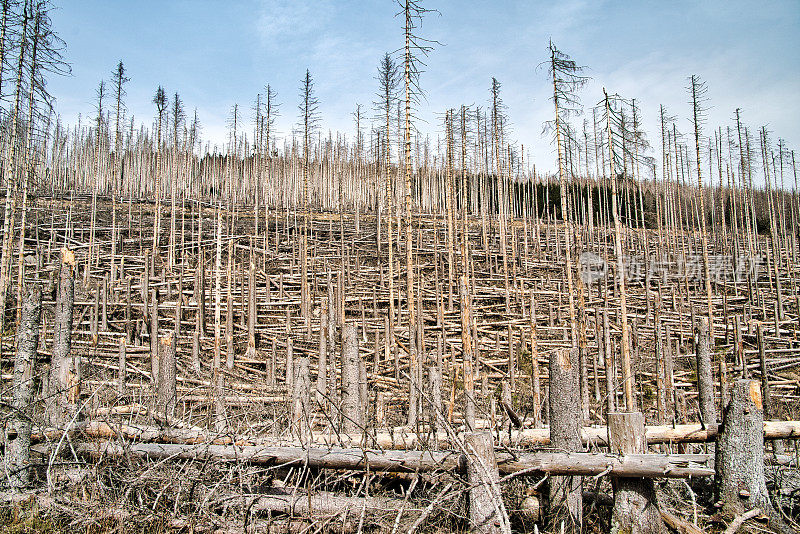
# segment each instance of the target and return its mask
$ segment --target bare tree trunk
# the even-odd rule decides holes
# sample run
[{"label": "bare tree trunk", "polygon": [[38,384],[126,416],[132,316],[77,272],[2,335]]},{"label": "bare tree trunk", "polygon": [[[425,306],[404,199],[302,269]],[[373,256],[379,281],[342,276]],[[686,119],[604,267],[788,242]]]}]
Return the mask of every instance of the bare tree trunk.
[{"label": "bare tree trunk", "polygon": [[151,382],[153,389],[153,393],[157,392],[158,376],[160,370],[159,359],[160,355],[159,340],[159,320],[158,289],[152,290],[152,303],[150,319],[151,320],[150,331],[151,365]]},{"label": "bare tree trunk", "polygon": [[65,422],[66,418],[74,412],[74,405],[80,390],[79,376],[80,356],[71,357],[71,334],[73,318],[74,288],[74,271],[76,266],[74,253],[67,248],[63,248],[61,252],[61,261],[54,317],[53,349],[49,377],[47,411],[51,424],[58,425]]},{"label": "bare tree trunk", "polygon": [[[612,482],[614,489],[614,504],[611,527],[611,532],[615,534],[658,534],[665,532],[658,506],[653,480],[648,478],[619,478],[613,477]],[[641,412],[608,414],[608,430],[610,447],[613,454],[645,454],[647,450],[644,416]]]},{"label": "bare tree trunk", "polygon": [[700,414],[703,425],[708,428],[716,428],[717,424],[717,412],[714,399],[714,384],[713,380],[710,349],[709,323],[707,317],[700,317],[697,329],[697,339],[696,354],[697,362],[698,394],[700,409]]},{"label": "bare tree trunk", "polygon": [[471,488],[469,492],[469,512],[470,532],[478,534],[490,534],[510,532],[510,527],[503,507],[502,498],[498,489],[499,477],[492,436],[491,432],[472,432],[465,435],[465,446],[467,454],[467,479]]},{"label": "bare tree trunk", "polygon": [[[580,431],[581,411],[577,349],[557,349],[550,359],[550,383],[549,414],[551,446],[562,450],[578,452],[582,450]],[[582,523],[582,478],[575,476],[553,476],[550,482],[550,493],[551,525],[557,527],[563,523],[567,532],[580,533]]]},{"label": "bare tree trunk", "polygon": [[159,369],[156,393],[155,410],[158,414],[163,414],[167,419],[171,418],[177,401],[176,384],[176,359],[177,331],[164,337],[159,340],[159,356],[158,361]]},{"label": "bare tree trunk", "polygon": [[118,365],[118,377],[117,392],[120,397],[123,397],[126,393],[126,386],[125,384],[127,368],[127,349],[125,336],[121,337],[119,342]]},{"label": "bare tree trunk", "polygon": [[432,415],[431,420],[435,433],[444,428],[445,423],[443,415],[442,394],[442,385],[441,362],[434,365],[429,366],[428,371],[429,386],[430,388],[429,393],[431,400],[431,407]]},{"label": "bare tree trunk", "polygon": [[292,413],[294,430],[293,434],[298,437],[301,443],[305,445],[309,438],[311,433],[310,422],[310,384],[309,359],[306,355],[296,359],[294,370],[294,376],[292,393],[293,405]]},{"label": "bare tree trunk", "polygon": [[468,280],[466,275],[461,275],[459,287],[460,296],[462,351],[462,356],[464,372],[464,391],[465,399],[464,414],[465,424],[468,431],[473,431],[475,428],[475,411],[476,413],[474,386],[474,358],[472,332],[471,328],[472,322],[472,318]]},{"label": "bare tree trunk", "polygon": [[22,307],[21,321],[17,334],[17,350],[14,362],[13,387],[13,411],[6,426],[5,439],[5,474],[12,488],[16,490],[27,485],[30,475],[28,469],[30,461],[30,446],[32,425],[34,384],[33,379],[38,344],[41,313],[41,288],[33,283],[25,292]]},{"label": "bare tree trunk", "polygon": [[256,295],[256,287],[255,262],[252,256],[252,241],[251,244],[251,256],[248,274],[248,320],[247,324],[248,332],[248,344],[245,359],[254,359],[257,355],[255,339],[255,331],[257,320]]},{"label": "bare tree trunk", "polygon": [[327,356],[327,348],[328,312],[327,308],[329,304],[326,299],[323,299],[320,317],[319,350],[319,356],[317,369],[316,394],[317,401],[322,407],[326,401],[327,393],[327,375],[328,371]]},{"label": "bare tree trunk", "polygon": [[234,276],[233,271],[233,242],[231,239],[228,243],[227,278],[226,313],[225,333],[226,339],[226,366],[228,370],[232,370],[234,366],[235,356],[234,350],[233,313],[233,304],[232,289]]},{"label": "bare tree trunk", "polygon": [[358,334],[355,325],[344,325],[342,331],[342,404],[343,426],[344,434],[353,435],[359,432],[362,425],[359,386],[359,373]]},{"label": "bare tree trunk", "polygon": [[776,531],[788,533],[793,531],[783,521],[778,511],[772,506],[766,486],[764,472],[764,445],[762,400],[760,387],[757,381],[741,379],[736,381],[731,392],[731,399],[724,413],[721,431],[717,438],[715,467],[717,473],[715,479],[716,483],[717,499],[722,502],[722,514],[732,517],[754,508],[760,508],[763,514],[770,518],[770,526]]}]

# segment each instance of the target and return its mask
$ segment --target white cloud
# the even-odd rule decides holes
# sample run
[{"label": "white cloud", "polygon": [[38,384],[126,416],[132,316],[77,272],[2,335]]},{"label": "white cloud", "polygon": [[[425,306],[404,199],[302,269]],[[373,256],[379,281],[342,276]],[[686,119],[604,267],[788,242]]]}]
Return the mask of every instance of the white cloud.
[{"label": "white cloud", "polygon": [[333,0],[262,0],[257,21],[257,31],[262,44],[268,48],[281,47],[290,42],[295,42],[303,39],[317,31],[333,16],[335,8]]}]

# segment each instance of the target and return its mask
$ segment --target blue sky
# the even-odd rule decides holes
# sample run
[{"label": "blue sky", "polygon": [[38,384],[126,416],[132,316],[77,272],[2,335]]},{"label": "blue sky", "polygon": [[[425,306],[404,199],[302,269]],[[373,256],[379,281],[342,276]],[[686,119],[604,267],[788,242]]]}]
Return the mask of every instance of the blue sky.
[{"label": "blue sky", "polygon": [[[742,108],[744,122],[752,127],[768,126],[774,138],[783,137],[791,149],[800,147],[800,3],[794,0],[757,2],[728,1],[696,2],[570,0],[554,2],[429,0],[424,6],[440,11],[425,18],[420,34],[441,43],[431,53],[420,82],[427,95],[419,114],[428,122],[419,125],[434,141],[441,131],[440,114],[448,107],[487,104],[491,77],[499,79],[516,141],[522,144],[539,169],[553,169],[556,157],[548,139],[541,136],[542,125],[552,114],[546,69],[536,67],[547,58],[548,39],[587,68],[592,80],[580,93],[586,107],[600,100],[603,88],[640,101],[645,127],[659,154],[658,106],[663,103],[678,120],[678,129],[690,132],[687,76],[697,74],[708,83],[708,128],[730,125],[735,107]],[[370,107],[377,85],[375,74],[381,54],[402,47],[402,30],[393,1],[275,0],[222,1],[190,0],[124,2],[120,1],[56,0],[58,7],[52,14],[54,27],[67,44],[66,57],[74,69],[71,77],[53,78],[48,83],[63,121],[74,124],[79,114],[93,115],[95,90],[101,79],[107,79],[121,58],[129,73],[127,105],[138,123],[151,124],[156,111],[150,99],[161,83],[169,95],[179,92],[189,114],[197,107],[204,139],[222,145],[226,137],[226,120],[235,102],[246,109],[247,120],[257,93],[268,83],[277,91],[282,113],[277,125],[282,136],[290,135],[298,114],[300,80],[308,67],[315,81],[323,128],[354,134],[352,114],[357,102]]]}]

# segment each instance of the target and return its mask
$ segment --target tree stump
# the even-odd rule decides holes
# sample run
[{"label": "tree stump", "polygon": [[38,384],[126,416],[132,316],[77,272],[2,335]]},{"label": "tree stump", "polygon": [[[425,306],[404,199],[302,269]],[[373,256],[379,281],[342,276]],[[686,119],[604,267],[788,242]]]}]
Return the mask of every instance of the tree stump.
[{"label": "tree stump", "polygon": [[784,522],[778,511],[773,507],[766,487],[764,465],[763,406],[760,386],[758,382],[750,379],[739,379],[733,386],[730,401],[724,411],[721,431],[717,437],[715,469],[717,497],[722,507],[722,515],[731,518],[757,507],[770,519],[770,527],[775,531],[788,533],[792,531]]},{"label": "tree stump", "polygon": [[465,434],[465,446],[467,453],[467,478],[471,488],[469,492],[469,512],[470,532],[482,534],[492,534],[504,532],[510,532],[503,509],[502,499],[497,484],[499,478],[492,436],[490,432],[473,432]]},{"label": "tree stump", "polygon": [[17,348],[14,361],[13,384],[13,411],[6,426],[5,439],[5,471],[10,486],[15,490],[26,486],[29,480],[30,448],[32,425],[34,386],[33,380],[39,337],[39,330],[41,314],[41,290],[38,285],[32,284],[25,292],[22,307],[21,319],[17,334]]},{"label": "tree stump", "polygon": [[176,382],[176,375],[177,371],[176,360],[177,335],[173,332],[159,340],[158,371],[156,389],[155,411],[160,414],[164,415],[167,419],[171,418],[177,401]]},{"label": "tree stump", "polygon": [[64,422],[74,411],[74,404],[73,400],[77,399],[80,388],[80,384],[78,379],[80,359],[71,355],[71,333],[73,320],[74,284],[76,263],[74,253],[64,247],[61,251],[61,263],[58,277],[57,294],[54,313],[52,353],[48,384],[47,411],[51,424],[58,425]]},{"label": "tree stump", "polygon": [[[628,534],[659,534],[665,531],[658,506],[653,480],[648,478],[619,478],[613,477],[612,482],[614,490],[614,503],[611,526],[611,533]],[[645,454],[647,450],[644,416],[640,411],[630,413],[608,413],[608,434],[610,449],[613,454]]]},{"label": "tree stump", "polygon": [[358,338],[357,328],[353,325],[344,325],[342,332],[342,371],[341,375],[342,385],[342,405],[343,429],[345,434],[352,435],[358,433],[362,424],[360,400]]},{"label": "tree stump", "polygon": [[[549,414],[551,447],[565,451],[579,452],[583,449],[580,435],[581,411],[577,349],[562,348],[555,352],[550,359],[550,392],[559,392],[549,397]],[[550,524],[558,529],[563,521],[566,532],[580,532],[582,521],[582,478],[577,476],[552,476],[550,480]]]}]

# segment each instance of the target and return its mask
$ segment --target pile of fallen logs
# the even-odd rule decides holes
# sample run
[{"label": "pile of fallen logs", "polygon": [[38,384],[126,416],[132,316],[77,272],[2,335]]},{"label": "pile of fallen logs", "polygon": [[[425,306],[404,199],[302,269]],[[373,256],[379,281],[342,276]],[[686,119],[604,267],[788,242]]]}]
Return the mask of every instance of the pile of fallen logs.
[{"label": "pile of fallen logs", "polygon": [[[412,473],[416,475],[440,471],[460,473],[468,480],[470,529],[475,532],[511,532],[499,487],[512,478],[544,475],[550,479],[549,514],[577,533],[581,522],[581,503],[586,477],[596,479],[607,476],[613,479],[613,522],[622,531],[651,532],[665,521],[683,532],[695,532],[675,515],[660,512],[652,479],[715,476],[722,507],[736,517],[757,507],[760,515],[768,517],[771,528],[789,530],[770,502],[764,479],[764,439],[793,439],[797,421],[773,425],[764,423],[759,383],[742,379],[735,384],[720,427],[703,433],[687,432],[672,435],[674,443],[716,441],[716,457],[708,454],[661,454],[648,452],[648,443],[664,443],[659,434],[648,434],[642,413],[610,413],[608,428],[592,428],[593,436],[605,432],[603,440],[592,441],[595,446],[608,448],[607,452],[577,452],[557,450],[524,452],[496,444],[490,431],[453,433],[451,450],[394,450],[379,448],[339,447],[309,442],[303,446],[244,444],[251,440],[229,437],[221,438],[192,429],[180,429],[96,421],[80,423],[67,432],[48,430],[32,434],[34,456],[48,457],[66,449],[65,438],[72,453],[95,462],[117,458],[142,458],[155,461],[233,462],[238,464],[389,473]],[[312,495],[265,495],[254,501],[252,512],[290,513],[301,515],[315,511],[325,514],[344,507],[389,511],[401,500],[386,498],[355,498],[325,492]],[[563,440],[552,427],[547,430],[553,443]]]}]

